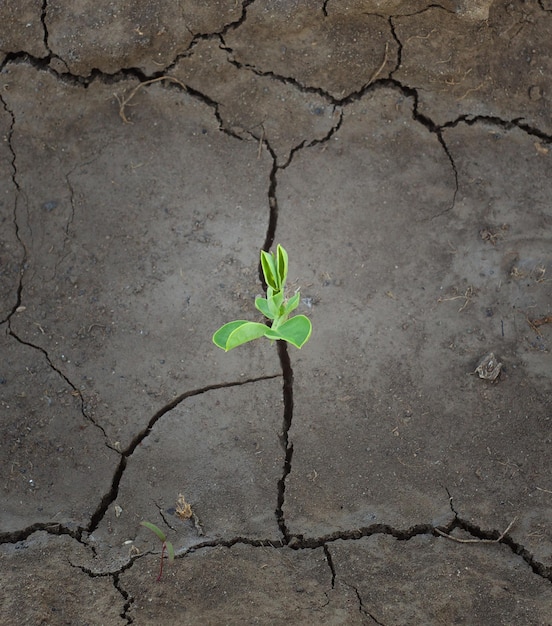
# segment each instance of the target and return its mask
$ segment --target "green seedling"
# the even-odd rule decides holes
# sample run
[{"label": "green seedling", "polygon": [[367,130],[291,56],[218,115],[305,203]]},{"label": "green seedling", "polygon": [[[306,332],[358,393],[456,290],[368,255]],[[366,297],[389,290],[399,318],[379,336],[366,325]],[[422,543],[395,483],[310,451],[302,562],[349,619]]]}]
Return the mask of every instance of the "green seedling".
[{"label": "green seedling", "polygon": [[158,573],[157,581],[159,582],[161,579],[163,571],[163,564],[165,552],[167,552],[169,560],[171,563],[174,559],[175,556],[173,544],[167,540],[166,536],[161,529],[154,524],[143,520],[140,524],[145,527],[152,531],[159,539],[162,543],[162,547],[161,554],[159,574]]},{"label": "green seedling", "polygon": [[214,333],[213,342],[220,348],[226,351],[258,338],[266,337],[270,340],[282,340],[290,343],[300,349],[308,340],[312,331],[311,321],[304,315],[297,315],[290,318],[290,313],[298,307],[300,300],[300,293],[296,292],[290,299],[286,299],[284,293],[288,270],[288,256],[284,248],[278,244],[276,254],[261,251],[261,265],[267,288],[266,298],[259,297],[255,298],[255,306],[266,318],[272,322],[270,326],[261,323],[238,320],[225,324]]}]

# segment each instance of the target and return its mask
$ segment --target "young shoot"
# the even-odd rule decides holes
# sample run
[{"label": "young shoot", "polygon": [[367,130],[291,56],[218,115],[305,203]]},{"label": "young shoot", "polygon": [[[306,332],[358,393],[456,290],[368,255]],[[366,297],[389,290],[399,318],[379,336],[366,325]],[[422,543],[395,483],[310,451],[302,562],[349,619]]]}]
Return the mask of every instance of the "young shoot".
[{"label": "young shoot", "polygon": [[154,524],[143,520],[140,524],[145,527],[152,531],[158,538],[162,543],[159,574],[156,579],[158,583],[161,580],[163,571],[163,565],[165,552],[167,552],[168,558],[171,563],[174,559],[175,556],[173,544],[167,540],[166,536],[160,528]]},{"label": "young shoot", "polygon": [[268,252],[261,251],[261,265],[267,288],[266,298],[259,297],[255,298],[255,306],[271,323],[269,327],[268,324],[238,320],[225,324],[214,333],[213,342],[220,348],[226,351],[258,338],[265,337],[271,340],[283,340],[300,349],[308,340],[313,329],[310,320],[304,315],[297,315],[290,318],[290,313],[296,309],[300,301],[300,293],[296,292],[291,298],[285,299],[285,286],[288,270],[288,255],[284,248],[278,244],[276,254]]}]

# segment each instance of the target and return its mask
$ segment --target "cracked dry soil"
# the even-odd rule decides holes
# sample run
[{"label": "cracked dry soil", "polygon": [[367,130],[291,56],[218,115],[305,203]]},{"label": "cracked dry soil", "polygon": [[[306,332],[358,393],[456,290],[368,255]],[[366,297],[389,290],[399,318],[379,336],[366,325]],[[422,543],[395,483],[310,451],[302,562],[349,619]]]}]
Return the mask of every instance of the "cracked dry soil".
[{"label": "cracked dry soil", "polygon": [[[0,550],[3,624],[376,624],[386,626],[420,624],[552,625],[551,337],[552,221],[552,3],[545,1],[499,1],[255,0],[112,2],[8,0],[0,5],[0,404],[2,487]],[[262,292],[257,255],[279,241],[290,252],[292,288],[301,287],[302,309],[314,322],[313,338],[301,351],[259,342],[224,355],[209,342],[212,332],[229,319],[254,319],[253,297]],[[178,556],[156,583],[160,549],[141,520],[163,527]],[[502,365],[497,381],[481,379],[474,370],[490,351]],[[192,505],[193,517],[181,520],[175,505],[180,494]]]}]

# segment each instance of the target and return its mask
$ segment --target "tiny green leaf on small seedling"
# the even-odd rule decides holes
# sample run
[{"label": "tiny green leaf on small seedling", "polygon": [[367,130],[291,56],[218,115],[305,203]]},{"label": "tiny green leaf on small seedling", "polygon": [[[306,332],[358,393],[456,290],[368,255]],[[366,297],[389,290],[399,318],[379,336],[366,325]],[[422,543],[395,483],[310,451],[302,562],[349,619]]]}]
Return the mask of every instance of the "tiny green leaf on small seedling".
[{"label": "tiny green leaf on small seedling", "polygon": [[277,276],[275,261],[273,255],[264,251],[261,251],[261,264],[263,272],[267,286],[277,291],[279,291],[278,277]]},{"label": "tiny green leaf on small seedling", "polygon": [[288,257],[287,253],[283,247],[278,244],[276,257],[277,269],[278,276],[280,283],[280,290],[283,291],[288,271]]},{"label": "tiny green leaf on small seedling", "polygon": [[277,330],[268,329],[266,335],[270,339],[278,340],[283,340],[290,343],[300,349],[310,337],[312,327],[309,319],[303,315],[299,315],[288,320],[278,327]]},{"label": "tiny green leaf on small seedling", "polygon": [[277,319],[281,318],[282,314],[282,309],[281,309],[284,298],[283,292],[273,292],[271,288],[268,288],[267,295],[269,309],[272,315],[273,316],[269,318],[274,320],[274,323],[277,323]]},{"label": "tiny green leaf on small seedling", "polygon": [[270,309],[269,304],[266,298],[258,297],[255,300],[255,307],[266,317],[272,321],[275,317]]},{"label": "tiny green leaf on small seedling", "polygon": [[166,542],[166,536],[161,529],[154,524],[146,521],[141,521],[141,525],[149,529],[156,534],[156,535],[160,540],[162,542]]},{"label": "tiny green leaf on small seedling", "polygon": [[300,293],[298,292],[291,298],[290,298],[284,308],[284,314],[287,315],[297,308],[299,304],[300,300]]},{"label": "tiny green leaf on small seedling", "polygon": [[175,555],[174,548],[171,542],[167,541],[166,535],[159,527],[152,523],[147,521],[143,521],[139,523],[145,527],[152,531],[158,538],[162,543],[161,557],[159,573],[156,581],[160,581],[162,576],[163,570],[163,563],[165,551],[166,551],[170,562],[174,561]]},{"label": "tiny green leaf on small seedling", "polygon": [[173,546],[172,542],[165,542],[165,544],[168,556],[169,562],[173,562],[175,557],[174,547]]},{"label": "tiny green leaf on small seedling", "polygon": [[264,324],[240,320],[226,324],[217,331],[213,337],[213,342],[226,351],[253,340],[264,336],[267,328]]},{"label": "tiny green leaf on small seedling", "polygon": [[312,332],[312,326],[310,321],[305,315],[298,315],[290,319],[289,314],[298,307],[300,300],[299,292],[295,293],[289,300],[285,299],[284,291],[288,270],[288,255],[284,248],[278,244],[276,254],[267,252],[261,250],[261,266],[267,288],[266,298],[259,297],[255,298],[255,306],[266,318],[272,322],[270,327],[264,324],[242,320],[238,320],[225,324],[214,333],[212,340],[220,348],[226,351],[253,340],[264,336],[271,340],[283,340],[300,349],[308,340]]}]

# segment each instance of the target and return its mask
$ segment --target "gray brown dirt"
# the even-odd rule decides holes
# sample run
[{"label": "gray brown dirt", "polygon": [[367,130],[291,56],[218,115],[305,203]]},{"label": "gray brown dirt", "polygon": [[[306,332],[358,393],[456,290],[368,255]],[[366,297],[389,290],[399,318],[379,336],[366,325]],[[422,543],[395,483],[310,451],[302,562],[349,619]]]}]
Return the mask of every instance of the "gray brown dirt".
[{"label": "gray brown dirt", "polygon": [[[548,2],[451,1],[431,2],[229,0],[216,2],[9,2],[0,7],[0,422],[3,504],[0,511],[0,579],[5,597],[0,613],[2,624],[453,624],[550,626],[552,622],[551,343],[552,321],[551,95],[552,9]],[[301,351],[258,341],[224,355],[210,342],[213,331],[231,319],[260,320],[252,301],[262,293],[258,252],[282,243],[290,255],[290,290],[301,288],[300,312],[312,318],[313,336]],[[177,554],[157,583],[161,547],[142,520],[162,527]],[[502,365],[496,381],[479,378],[476,367],[491,351]],[[178,516],[182,497],[191,505],[192,517]]]}]

